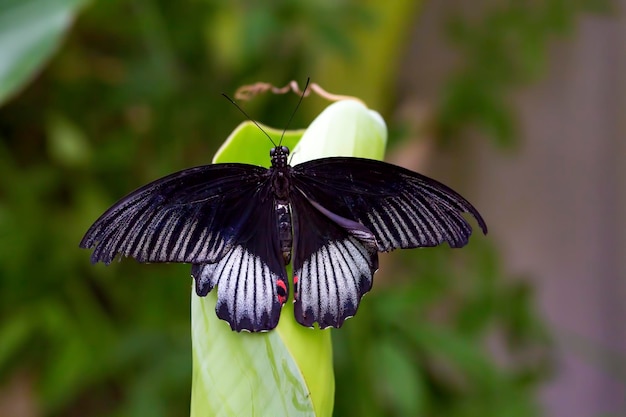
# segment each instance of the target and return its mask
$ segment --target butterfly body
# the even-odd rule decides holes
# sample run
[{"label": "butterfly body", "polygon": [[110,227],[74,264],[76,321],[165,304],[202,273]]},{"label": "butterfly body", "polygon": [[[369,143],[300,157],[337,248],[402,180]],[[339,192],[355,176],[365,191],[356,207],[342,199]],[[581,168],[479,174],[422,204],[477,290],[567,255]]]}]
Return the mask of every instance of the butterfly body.
[{"label": "butterfly body", "polygon": [[191,262],[197,295],[204,296],[217,286],[217,315],[228,322],[233,330],[268,331],[277,325],[282,306],[288,300],[289,282],[285,266],[292,262],[294,274],[294,311],[297,321],[305,326],[340,327],[347,318],[355,315],[362,296],[371,289],[374,273],[378,267],[378,253],[395,249],[434,246],[447,242],[452,248],[466,245],[472,230],[461,214],[467,212],[474,216],[485,234],[486,225],[477,210],[461,196],[441,183],[406,169],[375,160],[345,157],[322,158],[293,166],[288,165],[289,150],[281,145],[270,150],[271,168],[235,163],[207,165],[184,170],[157,180],[129,194],[110,208],[90,227],[79,246],[93,249],[92,262],[110,263],[118,254],[135,258],[141,262]]},{"label": "butterfly body", "polygon": [[291,175],[291,168],[288,164],[289,149],[285,146],[273,147],[270,152],[271,166],[268,170],[268,174],[271,179],[272,188],[271,189],[275,199],[275,208],[280,245],[285,265],[289,265],[291,258],[291,252],[293,241],[291,213],[289,202],[289,197],[291,190],[291,184],[289,180]]},{"label": "butterfly body", "polygon": [[286,266],[291,262],[291,253],[293,242],[292,226],[291,213],[288,201],[281,200],[283,201],[276,201],[275,208],[277,219],[277,224],[283,259]]}]

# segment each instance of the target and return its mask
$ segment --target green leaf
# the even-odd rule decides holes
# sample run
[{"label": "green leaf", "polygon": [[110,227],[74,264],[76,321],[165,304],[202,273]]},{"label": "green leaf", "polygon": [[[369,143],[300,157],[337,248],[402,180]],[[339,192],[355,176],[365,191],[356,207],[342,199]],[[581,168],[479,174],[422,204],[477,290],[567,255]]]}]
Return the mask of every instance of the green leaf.
[{"label": "green leaf", "polygon": [[[197,297],[192,291],[193,381],[191,407],[191,416],[218,416],[263,415],[314,416],[323,417],[332,415],[334,396],[331,335],[329,330],[309,329],[299,325],[294,319],[292,302],[285,305],[277,328],[271,332],[256,334],[232,332],[227,323],[218,319],[215,313],[217,297],[214,291],[206,297]],[[355,101],[345,101],[332,104],[304,131],[286,131],[282,143],[294,151],[293,162],[336,155],[367,156],[381,158],[386,140],[386,128],[381,116]],[[245,122],[235,130],[216,154],[213,162],[241,162],[267,166],[270,162],[268,140],[262,132],[250,122]],[[280,143],[281,131],[263,127],[274,143]]]},{"label": "green leaf", "polygon": [[[239,162],[269,167],[270,163],[269,151],[273,146],[268,137],[252,122],[248,121],[240,124],[231,134],[216,153],[213,159],[213,163]],[[292,130],[290,131],[285,131],[281,144],[292,150],[302,137],[304,130]],[[283,131],[260,124],[263,129],[270,137],[273,142],[277,144],[280,142]]]},{"label": "green leaf", "polygon": [[0,0],[0,104],[4,103],[7,99],[32,78],[57,48],[84,0]]}]

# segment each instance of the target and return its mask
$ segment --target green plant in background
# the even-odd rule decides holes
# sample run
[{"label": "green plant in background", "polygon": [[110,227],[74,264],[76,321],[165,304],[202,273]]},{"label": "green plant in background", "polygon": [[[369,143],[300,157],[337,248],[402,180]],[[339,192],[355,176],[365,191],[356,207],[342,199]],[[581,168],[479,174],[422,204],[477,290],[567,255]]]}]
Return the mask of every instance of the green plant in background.
[{"label": "green plant in background", "polygon": [[[0,391],[25,386],[22,396],[44,416],[93,415],[188,416],[192,374],[188,295],[189,266],[121,264],[91,267],[86,254],[75,247],[88,226],[106,207],[133,188],[178,169],[204,164],[241,118],[219,95],[248,80],[264,79],[279,83],[308,76],[332,89],[361,96],[387,117],[391,113],[398,70],[398,39],[406,39],[420,2],[383,3],[331,2],[274,2],[261,8],[242,2],[127,0],[85,3],[59,0],[0,0],[0,171]],[[549,337],[533,304],[533,290],[517,277],[505,277],[496,248],[478,238],[463,251],[451,253],[447,247],[381,257],[384,266],[375,278],[375,289],[363,300],[358,316],[333,334],[335,386],[334,415],[343,416],[421,415],[455,417],[537,416],[534,394],[550,370]],[[464,72],[453,75],[441,94],[437,115],[439,133],[461,137],[464,130],[477,124],[505,145],[516,130],[510,114],[500,115],[508,91],[536,69],[549,35],[589,7],[590,1],[545,0],[518,13],[519,2],[503,3],[484,14],[489,24],[469,24],[463,16],[451,24],[453,38],[466,60]],[[251,104],[251,115],[270,124],[282,127],[293,105],[286,98],[264,97]],[[82,14],[46,70],[39,73],[79,9]],[[296,125],[305,125],[319,110],[313,99],[296,116]],[[267,140],[259,142],[259,163],[267,163]],[[399,147],[404,138],[392,135],[389,141]],[[502,47],[504,41],[525,47]],[[280,322],[294,322],[287,315]]]},{"label": "green plant in background", "polygon": [[63,37],[81,6],[87,1],[83,0],[33,0],[27,1],[1,0],[0,5],[0,47],[2,58],[0,65],[0,103],[4,102],[32,77],[59,46]]}]

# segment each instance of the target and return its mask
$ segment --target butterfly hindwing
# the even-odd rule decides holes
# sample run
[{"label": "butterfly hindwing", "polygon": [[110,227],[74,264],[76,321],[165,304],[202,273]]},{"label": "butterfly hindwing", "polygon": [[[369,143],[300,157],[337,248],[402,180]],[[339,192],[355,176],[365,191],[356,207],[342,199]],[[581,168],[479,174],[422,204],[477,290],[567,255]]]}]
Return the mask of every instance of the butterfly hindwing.
[{"label": "butterfly hindwing", "polygon": [[84,248],[94,248],[91,259],[94,263],[100,261],[109,264],[117,254],[134,258],[141,262],[185,262],[194,263],[215,262],[228,251],[241,225],[250,215],[251,207],[246,204],[248,196],[265,180],[268,169],[247,164],[222,164],[202,166],[181,171],[155,181],[131,193],[119,201],[103,214],[87,231],[80,244]]},{"label": "butterfly hindwing", "polygon": [[337,216],[315,202],[308,201],[304,195],[294,192],[291,198],[294,223],[293,267],[294,273],[294,309],[296,320],[302,325],[310,327],[317,322],[321,328],[332,327],[341,327],[345,319],[355,315],[362,296],[371,289],[373,275],[378,267],[378,255],[374,235],[362,225],[351,220]]},{"label": "butterfly hindwing", "polygon": [[287,299],[288,282],[279,239],[277,220],[274,209],[274,200],[269,194],[269,187],[266,185],[247,197],[246,204],[254,208],[254,214],[243,224],[237,237],[230,250],[218,262],[206,264],[195,264],[192,268],[192,274],[196,282],[196,293],[201,296],[205,295],[217,284],[217,301],[216,310],[218,317],[230,323],[232,329],[238,331],[245,330],[254,332],[271,330],[278,324],[281,308]]},{"label": "butterfly hindwing", "polygon": [[403,168],[380,161],[357,158],[332,157],[309,161],[293,167],[293,186],[313,201],[317,202],[336,215],[357,221],[363,225],[375,235],[379,251],[389,251],[394,249],[433,246],[446,242],[452,247],[461,247],[468,243],[472,228],[462,214],[466,212],[475,217],[484,233],[487,231],[486,224],[476,209],[460,195],[446,186],[434,180]]}]

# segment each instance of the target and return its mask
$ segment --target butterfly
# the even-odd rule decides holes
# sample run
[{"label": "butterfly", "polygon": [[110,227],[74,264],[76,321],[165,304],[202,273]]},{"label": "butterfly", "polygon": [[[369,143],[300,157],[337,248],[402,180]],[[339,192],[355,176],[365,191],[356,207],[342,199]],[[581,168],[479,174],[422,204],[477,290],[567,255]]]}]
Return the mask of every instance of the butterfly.
[{"label": "butterfly", "polygon": [[81,248],[93,248],[91,262],[111,263],[118,254],[144,262],[171,262],[190,263],[197,296],[205,296],[217,286],[216,316],[228,322],[234,331],[269,331],[277,326],[282,307],[288,299],[289,287],[286,265],[293,262],[293,294],[295,318],[302,326],[341,327],[346,319],[355,315],[362,297],[372,288],[373,276],[378,268],[378,253],[401,248],[431,247],[447,242],[450,247],[457,248],[467,244],[473,229],[462,214],[471,213],[485,235],[488,227],[480,214],[466,199],[440,182],[404,168],[380,161],[353,157],[331,157],[312,160],[292,166],[288,163],[289,149],[279,144],[270,150],[271,168],[239,163],[213,164],[186,169],[156,180],[127,195],[106,211],[88,230],[80,243]]}]

